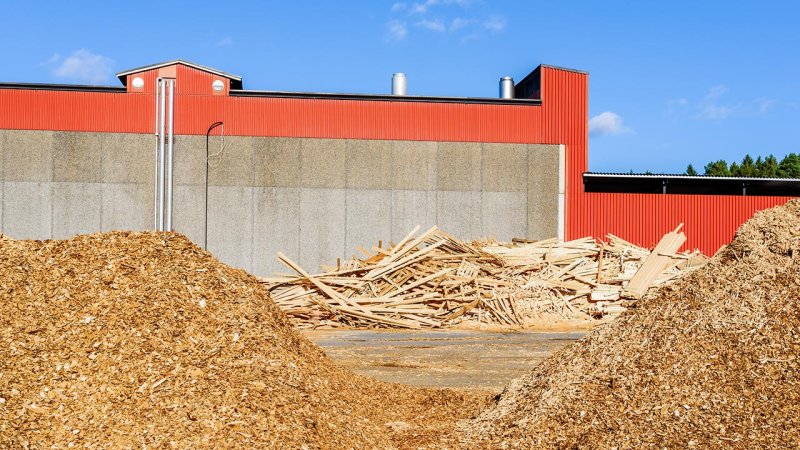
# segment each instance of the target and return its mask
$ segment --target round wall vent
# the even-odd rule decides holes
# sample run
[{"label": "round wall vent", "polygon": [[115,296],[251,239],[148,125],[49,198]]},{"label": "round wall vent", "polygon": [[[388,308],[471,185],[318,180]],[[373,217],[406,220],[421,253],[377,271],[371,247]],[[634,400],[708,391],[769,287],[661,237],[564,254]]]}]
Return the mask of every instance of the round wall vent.
[{"label": "round wall vent", "polygon": [[144,85],[144,81],[143,78],[139,77],[135,77],[132,81],[132,86],[137,89],[141,89]]},{"label": "round wall vent", "polygon": [[213,81],[212,85],[212,89],[217,92],[221,92],[224,88],[224,82],[218,79]]}]

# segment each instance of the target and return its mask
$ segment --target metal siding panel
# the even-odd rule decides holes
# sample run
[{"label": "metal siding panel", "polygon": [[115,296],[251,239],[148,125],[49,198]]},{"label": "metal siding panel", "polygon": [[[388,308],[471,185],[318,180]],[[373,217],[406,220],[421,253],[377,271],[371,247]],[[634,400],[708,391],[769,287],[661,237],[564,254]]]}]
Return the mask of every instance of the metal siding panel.
[{"label": "metal siding panel", "polygon": [[683,223],[687,239],[684,249],[698,249],[708,255],[712,255],[722,246],[729,242],[740,225],[752,216],[755,212],[787,202],[793,197],[757,197],[710,195],[583,193],[586,209],[581,211],[584,226],[579,230],[581,235],[602,238],[610,232],[639,245],[650,247],[656,244],[663,234],[675,228],[679,223]]},{"label": "metal siding panel", "polygon": [[0,128],[15,129],[143,133],[151,132],[154,96],[147,94],[140,94],[62,91],[30,90],[16,89],[0,89]]}]

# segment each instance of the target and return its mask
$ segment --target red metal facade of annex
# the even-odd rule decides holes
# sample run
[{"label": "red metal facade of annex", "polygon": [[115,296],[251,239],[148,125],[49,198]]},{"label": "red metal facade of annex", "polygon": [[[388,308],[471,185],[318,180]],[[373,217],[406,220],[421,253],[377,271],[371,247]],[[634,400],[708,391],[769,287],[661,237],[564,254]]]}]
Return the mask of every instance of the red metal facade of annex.
[{"label": "red metal facade of annex", "polygon": [[792,197],[761,196],[650,194],[607,193],[581,193],[578,206],[568,218],[570,228],[569,237],[592,236],[602,239],[606,234],[611,233],[642,246],[653,247],[665,233],[672,230],[680,223],[684,223],[683,230],[688,238],[682,249],[697,249],[710,256],[731,240],[738,227],[758,211],[787,202]]},{"label": "red metal facade of annex", "polygon": [[[588,168],[588,77],[586,73],[546,66],[541,67],[541,105],[422,102],[312,98],[249,97],[229,95],[229,79],[178,63],[173,72],[176,78],[175,134],[205,134],[209,124],[224,120],[226,135],[479,142],[564,144],[566,148],[566,196],[565,238],[570,239],[588,236],[601,238],[610,232],[640,245],[651,246],[667,231],[683,221],[688,239],[686,246],[711,254],[730,239],[736,228],[756,211],[787,201],[789,197],[743,197],[735,196],[583,193],[582,175]],[[90,92],[37,89],[0,89],[0,129],[20,129],[103,132],[147,133],[154,132],[155,84],[161,68],[128,75],[126,92]],[[136,75],[143,78],[146,86],[137,92],[130,82]],[[222,93],[215,93],[210,85],[216,78],[226,83]]]}]

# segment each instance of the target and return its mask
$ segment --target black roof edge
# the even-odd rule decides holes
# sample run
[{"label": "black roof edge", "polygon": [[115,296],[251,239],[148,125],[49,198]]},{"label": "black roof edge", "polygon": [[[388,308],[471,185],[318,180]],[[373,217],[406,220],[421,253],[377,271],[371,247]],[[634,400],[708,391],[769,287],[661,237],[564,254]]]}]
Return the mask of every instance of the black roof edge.
[{"label": "black roof edge", "polygon": [[588,71],[570,68],[565,67],[561,66],[546,64],[540,64],[540,67],[544,67],[553,69],[560,70],[577,73],[582,74],[589,75]]},{"label": "black roof edge", "polygon": [[526,81],[530,78],[534,76],[543,68],[549,68],[553,69],[560,70],[582,74],[589,75],[589,72],[587,71],[559,66],[547,64],[539,64],[530,72],[518,82],[515,84],[520,84]]},{"label": "black roof edge", "polygon": [[591,193],[620,193],[669,195],[673,194],[696,195],[772,196],[789,197],[800,197],[800,179],[792,178],[727,177],[705,176],[692,176],[676,174],[639,174],[597,173],[586,172],[582,175],[584,192]]},{"label": "black roof edge", "polygon": [[604,172],[584,172],[583,177],[601,177],[626,179],[651,179],[655,178],[662,179],[667,178],[676,179],[715,180],[736,181],[734,180],[745,181],[771,181],[794,182],[800,182],[800,178],[780,178],[758,177],[709,176],[705,175],[666,174],[662,173],[650,174],[636,173],[632,174],[626,173]]},{"label": "black roof edge", "polygon": [[245,90],[230,89],[230,96],[247,97],[280,98],[315,99],[343,100],[384,101],[409,102],[450,103],[473,104],[485,104],[514,106],[536,106],[541,105],[541,99],[505,99],[497,98],[465,97],[423,96],[401,96],[386,94],[363,94],[329,93],[314,93],[271,91]]},{"label": "black roof edge", "polygon": [[127,92],[127,88],[123,86],[101,86],[83,85],[61,84],[39,83],[28,83],[0,82],[0,89],[42,90],[63,91],[97,92],[122,93]]}]

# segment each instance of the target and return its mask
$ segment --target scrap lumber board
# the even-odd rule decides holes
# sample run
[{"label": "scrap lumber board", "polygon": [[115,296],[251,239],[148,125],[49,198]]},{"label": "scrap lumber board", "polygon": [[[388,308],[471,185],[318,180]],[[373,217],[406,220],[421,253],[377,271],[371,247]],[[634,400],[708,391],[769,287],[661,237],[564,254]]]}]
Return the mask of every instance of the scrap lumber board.
[{"label": "scrap lumber board", "polygon": [[673,257],[664,255],[674,255],[687,239],[684,233],[680,232],[683,224],[680,224],[675,230],[664,235],[656,246],[625,287],[622,293],[623,297],[638,299],[644,295],[654,282],[668,267],[673,261]]}]

